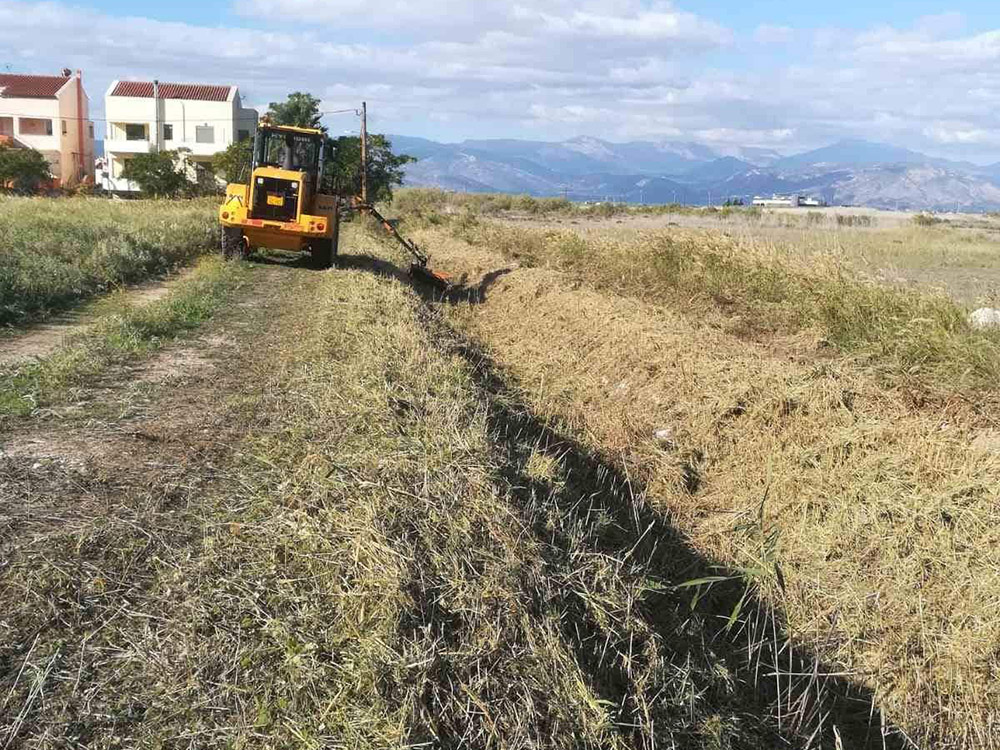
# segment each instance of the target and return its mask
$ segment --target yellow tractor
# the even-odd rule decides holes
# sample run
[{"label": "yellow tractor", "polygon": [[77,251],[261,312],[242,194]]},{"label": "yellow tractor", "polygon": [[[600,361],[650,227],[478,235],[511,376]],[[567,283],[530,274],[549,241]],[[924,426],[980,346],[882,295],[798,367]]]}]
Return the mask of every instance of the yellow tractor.
[{"label": "yellow tractor", "polygon": [[340,209],[338,196],[321,194],[326,138],[321,130],[275,125],[263,121],[256,131],[251,159],[244,179],[227,185],[225,201],[218,211],[222,227],[221,248],[225,258],[247,257],[257,247],[310,252],[316,266],[330,268],[338,252]]}]

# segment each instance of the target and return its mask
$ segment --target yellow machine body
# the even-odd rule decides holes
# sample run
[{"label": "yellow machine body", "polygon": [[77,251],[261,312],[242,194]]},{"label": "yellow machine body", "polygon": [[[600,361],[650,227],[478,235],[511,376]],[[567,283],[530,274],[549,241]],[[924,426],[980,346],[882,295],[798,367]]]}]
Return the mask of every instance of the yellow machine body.
[{"label": "yellow machine body", "polygon": [[235,182],[227,185],[225,199],[219,210],[219,220],[223,227],[240,229],[249,249],[257,247],[296,251],[309,250],[320,240],[335,241],[339,226],[338,197],[317,192],[320,158],[319,144],[323,136],[323,131],[265,124],[260,127],[267,138],[291,136],[301,142],[317,144],[310,163],[302,169],[287,169],[263,163],[266,158],[257,140],[247,183]]}]

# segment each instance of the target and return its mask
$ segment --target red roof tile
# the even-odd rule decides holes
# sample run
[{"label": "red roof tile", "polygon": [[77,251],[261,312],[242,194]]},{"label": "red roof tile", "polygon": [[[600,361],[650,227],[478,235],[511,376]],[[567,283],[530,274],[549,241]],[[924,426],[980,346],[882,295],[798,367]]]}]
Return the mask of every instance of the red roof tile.
[{"label": "red roof tile", "polygon": [[[163,99],[181,99],[211,101],[228,101],[231,86],[192,84],[159,83],[159,96]],[[153,83],[138,81],[119,81],[111,93],[112,96],[151,98],[153,94]]]},{"label": "red roof tile", "polygon": [[0,97],[7,98],[55,98],[57,93],[71,78],[63,76],[50,76],[0,73]]}]

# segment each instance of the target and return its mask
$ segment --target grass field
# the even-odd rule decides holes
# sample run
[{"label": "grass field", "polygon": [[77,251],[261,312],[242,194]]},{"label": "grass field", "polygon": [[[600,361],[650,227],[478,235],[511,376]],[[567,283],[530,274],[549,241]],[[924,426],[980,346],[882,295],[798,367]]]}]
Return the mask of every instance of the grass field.
[{"label": "grass field", "polygon": [[212,224],[216,202],[208,200],[174,202],[162,201],[110,201],[102,199],[78,198],[53,201],[48,199],[0,197],[0,326],[20,323],[69,306],[94,295],[165,272],[188,262],[215,245],[217,230]]},{"label": "grass field", "polygon": [[361,221],[346,226],[339,269],[319,273],[291,255],[225,265],[208,258],[162,299],[143,307],[107,305],[96,325],[45,358],[0,373],[0,746],[644,748],[996,748],[1000,567],[994,530],[1000,474],[996,337],[968,329],[964,314],[995,273],[990,218],[929,225],[880,214],[867,223],[647,211],[611,215],[509,198],[463,198],[402,192],[402,225],[460,285],[444,297],[409,281],[405,257]]},{"label": "grass field", "polygon": [[[786,616],[791,637],[870,687],[878,703],[920,746],[993,747],[999,705],[993,682],[1000,625],[994,604],[999,565],[991,522],[998,510],[997,336],[970,330],[964,319],[970,306],[996,300],[987,294],[971,301],[966,278],[987,286],[997,284],[996,228],[986,219],[969,218],[971,226],[923,225],[882,215],[869,227],[819,226],[795,231],[780,219],[753,224],[737,214],[722,224],[715,216],[685,226],[620,224],[487,220],[457,210],[438,222],[418,213],[410,226],[441,268],[465,280],[472,301],[450,307],[453,324],[483,344],[529,395],[530,406],[645,483],[649,503],[668,512],[699,551],[730,569],[750,571],[749,583]],[[921,280],[902,283],[897,276],[920,271]],[[958,284],[950,270],[968,273]]]}]

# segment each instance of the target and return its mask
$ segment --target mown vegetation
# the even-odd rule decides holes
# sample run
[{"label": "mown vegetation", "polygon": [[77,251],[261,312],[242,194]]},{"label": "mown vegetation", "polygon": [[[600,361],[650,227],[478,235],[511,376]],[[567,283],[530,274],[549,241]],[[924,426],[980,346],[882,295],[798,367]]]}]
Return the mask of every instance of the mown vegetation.
[{"label": "mown vegetation", "polygon": [[0,325],[10,325],[47,314],[122,285],[146,279],[187,263],[218,244],[214,200],[118,202],[92,198],[58,199],[0,197]]},{"label": "mown vegetation", "polygon": [[[168,746],[193,737],[203,746],[276,747],[718,748],[778,747],[785,741],[835,748],[839,738],[857,748],[880,733],[864,694],[840,679],[768,675],[779,662],[784,671],[806,672],[781,630],[783,624],[737,582],[703,583],[721,575],[679,539],[667,517],[646,504],[640,484],[537,418],[496,369],[404,285],[375,275],[361,257],[356,269],[324,274],[289,268],[274,271],[244,316],[248,323],[213,373],[144,398],[139,416],[114,421],[106,446],[85,451],[87,472],[54,460],[39,471],[31,444],[0,467],[11,496],[37,512],[12,514],[10,562],[0,570],[1,684],[10,716],[0,727],[15,741]],[[71,433],[46,436],[48,449],[81,461]],[[373,246],[355,237],[354,250]]]},{"label": "mown vegetation", "polygon": [[[339,271],[202,261],[192,278],[149,308],[123,307],[53,356],[0,374],[0,399],[11,431],[0,459],[0,516],[5,524],[0,607],[0,742],[16,745],[307,747],[690,748],[994,748],[1000,701],[996,688],[1000,554],[993,523],[1000,500],[1000,432],[996,428],[995,338],[967,330],[961,308],[945,296],[881,285],[858,271],[844,243],[867,247],[874,230],[803,217],[801,227],[766,227],[816,244],[798,248],[680,227],[635,233],[606,220],[575,228],[494,222],[444,204],[441,211],[416,208],[403,225],[462,286],[445,296],[379,274],[410,259],[360,221],[349,224]],[[148,353],[219,314],[211,371],[187,372],[182,387],[132,377]],[[898,258],[954,231],[907,222]],[[231,294],[249,277],[263,280],[237,309]],[[762,227],[732,213],[731,226]]]},{"label": "mown vegetation", "polygon": [[647,489],[646,502],[669,513],[698,550],[741,578],[786,617],[791,638],[870,689],[890,724],[900,727],[919,748],[994,748],[1000,701],[994,687],[1000,619],[992,604],[1000,567],[992,520],[1000,503],[1000,439],[995,424],[1000,348],[995,334],[971,331],[963,308],[943,292],[876,282],[870,258],[933,269],[937,258],[983,270],[977,236],[948,229],[905,226],[876,236],[865,227],[733,234],[679,228],[640,231],[517,225],[459,213],[441,222],[411,221],[411,230],[437,267],[465,283],[447,308],[450,321],[491,353],[523,390],[532,409],[565,429]]},{"label": "mown vegetation", "polygon": [[[630,237],[607,233],[594,236],[563,228],[527,228],[496,221],[481,220],[468,211],[446,220],[449,233],[474,246],[487,248],[522,266],[556,270],[609,292],[636,297],[676,309],[722,316],[724,327],[748,338],[809,332],[842,351],[866,355],[873,366],[888,372],[930,375],[958,386],[992,385],[1000,375],[1000,337],[992,333],[972,330],[966,322],[966,310],[946,294],[884,285],[864,278],[832,253],[797,254],[719,233],[648,232]],[[416,226],[441,224],[418,212],[415,216]],[[406,205],[406,196],[401,196],[398,205]]]}]

